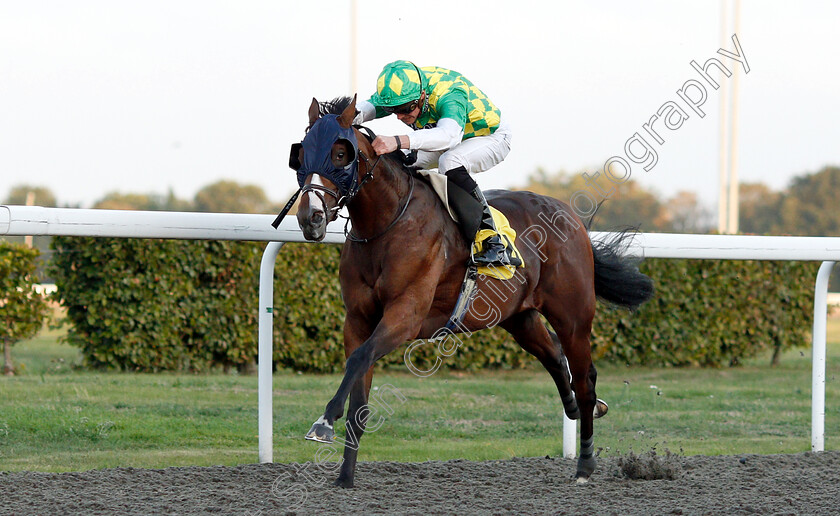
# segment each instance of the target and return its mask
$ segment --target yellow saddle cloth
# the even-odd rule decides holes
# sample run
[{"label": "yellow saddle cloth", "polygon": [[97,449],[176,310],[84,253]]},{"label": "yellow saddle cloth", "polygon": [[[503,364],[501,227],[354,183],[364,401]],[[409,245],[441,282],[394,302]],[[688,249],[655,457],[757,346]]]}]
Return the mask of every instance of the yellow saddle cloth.
[{"label": "yellow saddle cloth", "polygon": [[[502,241],[512,258],[518,258],[521,262],[520,268],[524,268],[525,264],[524,259],[515,246],[516,231],[510,226],[508,219],[503,213],[492,207],[490,207],[494,222]],[[499,266],[492,266],[486,266],[478,267],[477,272],[501,280],[507,280],[513,277],[516,267],[511,265]],[[473,244],[473,254],[479,254],[482,250],[482,242],[495,234],[492,230],[484,229],[477,232],[475,241]]]}]

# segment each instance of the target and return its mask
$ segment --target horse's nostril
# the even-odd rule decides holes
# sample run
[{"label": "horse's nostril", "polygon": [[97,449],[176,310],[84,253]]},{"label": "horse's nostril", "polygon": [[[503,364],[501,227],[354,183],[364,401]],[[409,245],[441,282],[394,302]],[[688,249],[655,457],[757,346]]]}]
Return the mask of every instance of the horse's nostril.
[{"label": "horse's nostril", "polygon": [[311,218],[311,222],[314,224],[318,224],[319,226],[324,220],[324,213],[321,211],[317,211],[312,214]]}]

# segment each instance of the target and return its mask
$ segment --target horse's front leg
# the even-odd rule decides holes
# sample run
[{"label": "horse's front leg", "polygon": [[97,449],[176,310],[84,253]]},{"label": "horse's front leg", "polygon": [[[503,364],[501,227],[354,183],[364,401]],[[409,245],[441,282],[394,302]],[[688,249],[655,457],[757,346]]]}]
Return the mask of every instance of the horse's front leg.
[{"label": "horse's front leg", "polygon": [[[367,408],[374,370],[372,366],[363,377],[351,387],[346,425],[346,436],[344,454],[340,467],[340,473],[334,485],[346,488],[352,488],[354,484],[355,469],[360,441],[365,431],[368,415],[372,412]],[[345,354],[347,359],[362,344],[371,333],[371,329],[364,319],[348,314],[345,320],[344,335]]]},{"label": "horse's front leg", "polygon": [[[362,387],[358,390],[360,400],[350,408],[356,411],[366,402],[367,395],[361,396],[370,387],[362,385],[364,375],[369,371],[377,360],[395,349],[418,333],[422,320],[418,314],[425,313],[422,304],[418,307],[416,301],[417,297],[406,295],[405,302],[388,308],[368,339],[350,354],[347,360],[344,377],[336,393],[327,405],[323,416],[316,421],[306,436],[307,439],[331,443],[334,438],[334,422],[344,415],[344,407],[351,390],[358,384]],[[347,422],[354,431],[358,430],[355,422]],[[348,436],[348,447],[357,436]]]},{"label": "horse's front leg", "polygon": [[333,484],[343,488],[354,488],[354,480],[357,457],[361,439],[366,427],[367,419],[371,412],[368,406],[369,395],[373,374],[373,368],[370,368],[363,378],[356,382],[351,389],[346,425],[346,435],[344,453],[338,478]]},{"label": "horse's front leg", "polygon": [[386,313],[370,337],[357,349],[351,353],[346,363],[345,375],[335,395],[327,405],[323,418],[331,425],[339,418],[343,416],[343,410],[352,386],[369,370],[378,359],[392,351],[418,333],[422,319],[418,318],[414,307],[407,307],[400,309],[393,309]]},{"label": "horse's front leg", "polygon": [[[351,313],[347,313],[345,318],[344,331],[344,345],[345,357],[348,362],[353,353],[365,343],[371,335],[373,331],[372,327],[366,323],[365,319]],[[315,422],[309,431],[305,436],[307,440],[312,440],[324,443],[332,443],[335,437],[333,427],[334,421],[343,415],[343,404],[339,406],[340,413],[336,414],[332,414],[332,419],[328,418],[326,413]],[[364,393],[364,399],[367,400],[367,393],[370,387],[370,379],[367,388]],[[349,367],[345,369],[345,382],[349,371]]]}]

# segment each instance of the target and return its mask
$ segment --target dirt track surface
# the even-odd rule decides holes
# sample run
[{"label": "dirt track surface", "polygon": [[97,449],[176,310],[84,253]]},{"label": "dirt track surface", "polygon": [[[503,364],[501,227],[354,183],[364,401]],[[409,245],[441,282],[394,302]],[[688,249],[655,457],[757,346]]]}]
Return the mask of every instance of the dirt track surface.
[{"label": "dirt track surface", "polygon": [[840,452],[761,456],[683,456],[643,454],[600,459],[597,471],[587,485],[577,485],[571,480],[575,462],[569,459],[531,458],[482,462],[458,461],[414,463],[371,462],[359,464],[355,489],[345,490],[317,483],[323,477],[313,463],[302,469],[302,465],[288,464],[248,465],[233,467],[197,467],[150,470],[126,468],[59,474],[36,473],[0,473],[0,515],[48,514],[225,514],[263,516],[281,514],[702,514],[837,514],[840,509]]}]

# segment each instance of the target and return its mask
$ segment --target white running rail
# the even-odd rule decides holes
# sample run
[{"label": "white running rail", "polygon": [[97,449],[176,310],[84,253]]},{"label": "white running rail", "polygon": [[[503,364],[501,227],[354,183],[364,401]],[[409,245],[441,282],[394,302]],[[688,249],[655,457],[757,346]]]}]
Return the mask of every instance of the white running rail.
[{"label": "white running rail", "polygon": [[[293,216],[287,218],[276,231],[270,225],[275,216],[266,215],[100,210],[14,206],[0,206],[0,236],[52,235],[145,238],[234,240],[268,241],[261,264],[259,300],[259,363],[258,368],[259,402],[259,462],[273,462],[272,389],[272,369],[273,273],[277,254],[284,242],[305,242]],[[832,267],[840,259],[840,237],[796,237],[643,233],[637,236],[629,252],[653,258],[713,259],[722,260],[790,260],[823,262],[816,278],[812,346],[812,451],[823,451],[824,445],[827,286]],[[563,455],[574,458],[576,452],[576,424],[564,417]],[[343,243],[345,239],[341,221],[329,225],[324,243]],[[610,234],[592,232],[593,241],[605,238]]]}]

